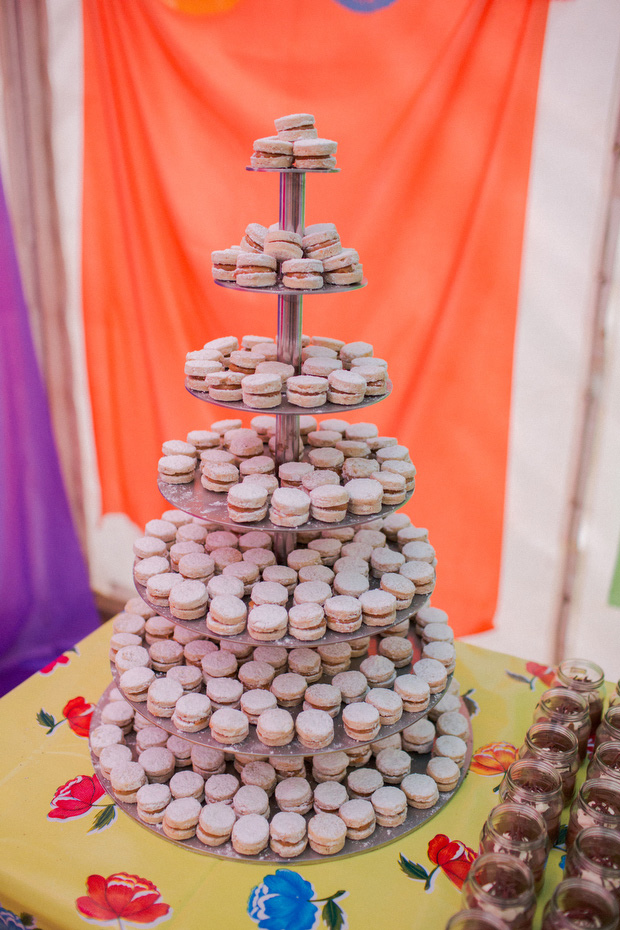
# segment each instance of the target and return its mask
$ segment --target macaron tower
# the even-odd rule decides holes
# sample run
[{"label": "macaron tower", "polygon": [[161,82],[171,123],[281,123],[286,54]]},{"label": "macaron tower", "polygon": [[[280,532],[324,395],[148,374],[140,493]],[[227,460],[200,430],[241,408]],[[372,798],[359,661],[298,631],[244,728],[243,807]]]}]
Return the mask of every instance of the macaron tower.
[{"label": "macaron tower", "polygon": [[[319,137],[312,114],[300,113],[275,119],[276,134],[256,140],[249,170],[279,172],[279,218],[271,227],[249,223],[239,245],[213,253],[214,281],[220,287],[277,297],[277,336],[220,337],[187,356],[186,386],[198,400],[228,408],[224,418],[164,445],[157,486],[171,509],[149,522],[135,546],[134,580],[139,593],[114,620],[110,656],[114,680],[94,712],[89,745],[98,777],[121,809],[157,835],[204,854],[283,863],[365,851],[417,828],[446,802],[462,782],[471,748],[468,719],[459,715],[458,687],[452,680],[454,648],[444,612],[427,604],[434,585],[436,557],[425,532],[396,510],[414,493],[415,470],[406,447],[394,437],[380,437],[374,424],[315,418],[314,414],[342,416],[387,396],[386,362],[374,358],[371,344],[302,334],[302,300],[365,286],[357,251],[343,248],[333,222],[304,227],[306,175],[336,172],[336,142]],[[426,718],[452,688],[444,717]],[[239,417],[239,409],[256,413],[250,430]]]}]

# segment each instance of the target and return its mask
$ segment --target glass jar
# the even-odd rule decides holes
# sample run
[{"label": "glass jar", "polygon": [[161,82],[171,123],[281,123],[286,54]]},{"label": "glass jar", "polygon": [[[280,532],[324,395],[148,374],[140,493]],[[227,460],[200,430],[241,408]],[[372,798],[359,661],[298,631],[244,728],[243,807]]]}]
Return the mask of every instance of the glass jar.
[{"label": "glass jar", "polygon": [[620,826],[620,783],[615,780],[601,777],[585,781],[571,807],[565,846],[569,849],[578,833],[585,828],[595,826],[603,826],[618,830]]},{"label": "glass jar", "polygon": [[446,926],[446,930],[506,930],[506,924],[493,915],[485,912],[479,909],[468,909],[460,911],[452,916],[449,920]]},{"label": "glass jar", "polygon": [[574,794],[576,778],[579,767],[578,748],[578,741],[574,733],[563,726],[553,723],[542,721],[531,726],[526,735],[524,744],[519,751],[519,758],[536,758],[547,762],[559,773],[562,783],[562,791],[565,805],[569,803]]},{"label": "glass jar", "polygon": [[587,768],[587,779],[602,777],[609,777],[613,779],[620,780],[620,740],[612,740],[600,744],[595,751],[594,755]]},{"label": "glass jar", "polygon": [[480,853],[504,853],[515,857],[526,863],[533,873],[536,892],[542,888],[549,841],[545,823],[541,815],[533,807],[507,802],[495,807],[489,814],[481,832],[480,841]]},{"label": "glass jar", "polygon": [[615,689],[613,693],[609,699],[609,707],[620,705],[620,681],[618,681],[616,685]]},{"label": "glass jar", "polygon": [[590,717],[588,700],[584,695],[566,688],[550,688],[542,694],[534,712],[534,721],[548,720],[566,727],[576,734],[578,742],[578,754],[580,762],[585,758],[590,731]]},{"label": "glass jar", "polygon": [[613,740],[620,740],[620,705],[616,705],[609,707],[605,714],[601,723],[596,731],[595,748],[604,743]]},{"label": "glass jar", "polygon": [[596,884],[579,878],[568,878],[557,885],[543,912],[542,930],[584,930],[584,928],[597,928],[597,930],[618,930],[618,905],[611,894]]},{"label": "glass jar", "polygon": [[567,855],[565,869],[565,877],[579,877],[600,885],[612,894],[620,906],[620,834],[608,828],[595,826],[584,829],[578,833]]},{"label": "glass jar", "polygon": [[500,853],[485,853],[477,858],[472,864],[463,888],[463,897],[467,908],[478,908],[494,915],[504,922],[508,930],[531,930],[536,904],[533,875],[528,866],[512,856]]},{"label": "glass jar", "polygon": [[557,841],[564,802],[562,791],[562,783],[559,773],[548,763],[539,759],[524,759],[513,762],[509,767],[499,788],[501,802],[508,801],[534,808],[542,817],[545,822],[551,847]]},{"label": "glass jar", "polygon": [[588,699],[591,722],[591,732],[594,732],[600,723],[606,691],[605,686],[603,669],[592,661],[577,658],[562,660],[556,671],[552,687],[559,686],[581,693]]}]

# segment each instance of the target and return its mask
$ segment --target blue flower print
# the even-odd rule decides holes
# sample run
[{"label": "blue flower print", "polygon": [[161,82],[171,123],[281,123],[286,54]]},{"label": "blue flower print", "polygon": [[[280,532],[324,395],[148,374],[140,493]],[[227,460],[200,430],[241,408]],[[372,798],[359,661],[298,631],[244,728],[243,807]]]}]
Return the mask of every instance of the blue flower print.
[{"label": "blue flower print", "polygon": [[273,874],[265,876],[263,882],[252,890],[248,902],[248,914],[257,924],[260,930],[315,930],[319,922],[319,904],[324,904],[321,915],[326,926],[331,930],[344,930],[347,924],[345,915],[336,899],[346,894],[343,890],[329,897],[320,899],[314,897],[315,893],[313,886],[296,873],[287,869],[279,869]]},{"label": "blue flower print", "polygon": [[262,884],[253,889],[248,904],[248,914],[258,924],[259,930],[312,930],[317,926],[319,914],[317,905],[310,900],[314,895],[313,886],[294,872],[284,869],[278,869],[275,874],[266,876]]}]

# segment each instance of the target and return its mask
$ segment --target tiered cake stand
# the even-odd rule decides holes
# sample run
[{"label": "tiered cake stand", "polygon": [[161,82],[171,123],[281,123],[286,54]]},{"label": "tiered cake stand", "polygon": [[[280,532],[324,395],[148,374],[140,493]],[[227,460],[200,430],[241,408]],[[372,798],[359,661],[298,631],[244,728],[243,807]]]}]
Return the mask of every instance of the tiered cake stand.
[{"label": "tiered cake stand", "polygon": [[[277,295],[277,360],[293,365],[297,374],[301,371],[302,325],[302,304],[305,293],[314,296],[355,290],[368,284],[364,278],[360,284],[343,287],[325,285],[322,289],[303,292],[277,285],[259,290]],[[300,408],[285,402],[270,410],[256,409],[239,402],[217,404],[232,410],[276,414],[275,453],[276,474],[283,463],[300,460],[303,451],[299,423],[300,414],[344,414],[349,410],[370,406],[389,394],[392,386],[388,381],[386,393],[379,397],[370,397],[356,406],[346,407],[330,404],[315,408]],[[310,756],[314,753],[296,739],[282,747],[267,747],[257,738],[254,726],[243,743],[225,746],[214,740],[209,729],[193,733],[179,732],[169,718],[154,717],[147,711],[145,703],[130,702],[138,714],[170,733],[194,743],[213,747],[227,753],[232,760],[237,753],[260,756]],[[175,507],[212,523],[239,530],[241,525],[230,520],[224,495],[206,491],[198,476],[191,485],[174,485],[159,481],[159,489],[166,500]],[[303,235],[306,172],[296,169],[246,169],[279,173],[279,227]],[[440,799],[432,808],[423,810],[408,808],[406,822],[395,828],[377,827],[371,837],[360,842],[347,841],[339,856],[352,855],[384,844],[418,827],[441,809],[460,787],[471,755],[472,744],[470,731],[467,758],[458,783],[453,791],[440,794]],[[303,854],[291,860],[284,860],[267,848],[257,856],[245,857],[234,851],[230,842],[214,849],[204,846],[196,838],[176,843],[198,852],[225,858],[293,862],[323,859],[308,847]],[[352,635],[328,631],[321,640],[304,643],[288,634],[273,644],[290,649],[306,646],[314,648],[323,644],[350,641],[371,635],[369,654],[377,653],[377,629],[363,626]],[[297,530],[280,527],[266,520],[242,525],[244,529],[263,529],[273,535],[273,550],[278,564],[286,564],[288,554],[296,547]],[[379,514],[360,516],[349,514],[339,524],[326,524],[310,518],[300,529],[304,531],[361,525],[386,516],[401,505],[384,507]],[[452,680],[449,674],[445,691],[431,696],[430,705],[423,712],[403,714],[398,723],[383,727],[373,742],[398,732],[425,716],[441,698]],[[339,714],[334,723],[335,739],[322,753],[358,748],[364,744],[347,737]],[[215,639],[220,638],[207,628],[204,620],[181,621],[172,616],[169,610],[151,605],[161,615],[175,623]],[[396,624],[409,619],[428,601],[429,595],[416,595],[410,607],[397,612]],[[124,804],[115,799],[121,808],[141,825],[167,839],[158,825],[147,825],[138,819],[135,804]],[[412,754],[412,771],[424,772],[428,756]],[[92,754],[94,767],[105,789],[115,798],[110,783],[103,775],[96,756]],[[105,692],[94,715],[93,726],[97,725],[113,684]],[[247,632],[226,638],[240,643],[259,645]],[[256,293],[257,289],[240,287],[233,283],[216,281],[219,286]],[[415,662],[420,656],[420,645],[414,633],[410,632]],[[136,583],[139,594],[149,604],[145,588]],[[197,398],[212,402],[204,393],[191,391]],[[356,668],[361,660],[353,660],[351,668]],[[127,738],[128,745],[133,746],[133,735]],[[118,676],[113,666],[112,671],[116,683]],[[399,672],[408,673],[409,666]],[[461,712],[468,717],[464,705]]]}]

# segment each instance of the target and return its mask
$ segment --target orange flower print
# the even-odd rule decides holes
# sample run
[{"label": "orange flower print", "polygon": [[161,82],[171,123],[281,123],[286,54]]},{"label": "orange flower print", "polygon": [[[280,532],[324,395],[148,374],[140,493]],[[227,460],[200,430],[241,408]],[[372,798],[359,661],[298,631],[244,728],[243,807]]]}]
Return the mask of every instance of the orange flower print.
[{"label": "orange flower print", "polygon": [[511,764],[517,757],[517,750],[515,746],[506,742],[492,742],[481,747],[473,753],[469,770],[484,776],[503,775]]}]

